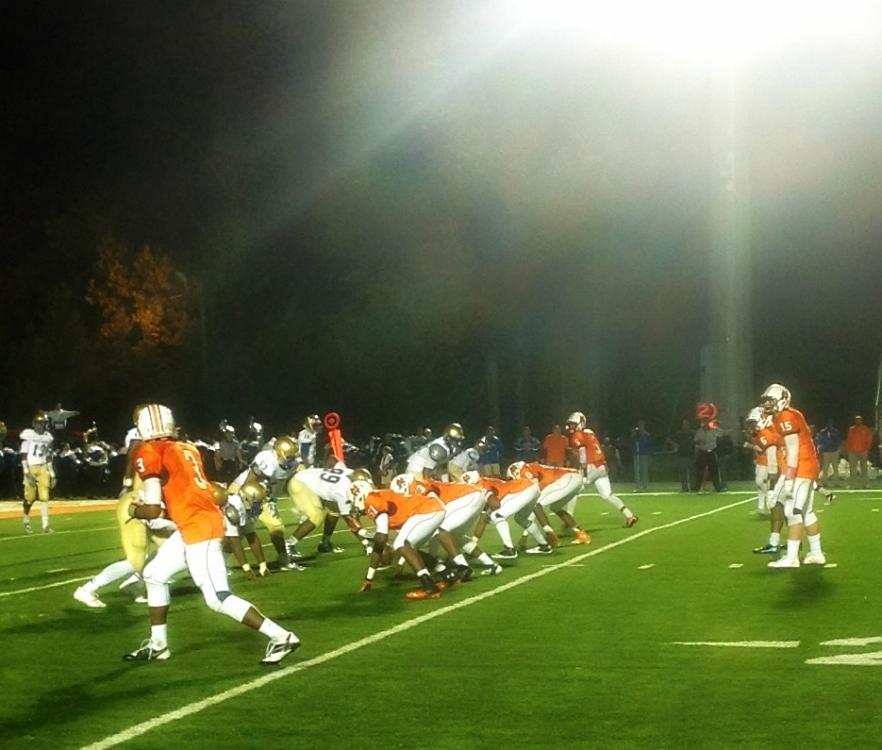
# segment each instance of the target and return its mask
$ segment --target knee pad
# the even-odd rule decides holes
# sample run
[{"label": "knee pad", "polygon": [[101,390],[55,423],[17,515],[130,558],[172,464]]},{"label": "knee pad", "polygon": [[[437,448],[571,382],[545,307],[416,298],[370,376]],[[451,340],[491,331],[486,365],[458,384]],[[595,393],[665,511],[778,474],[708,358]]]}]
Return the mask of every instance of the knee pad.
[{"label": "knee pad", "polygon": [[217,610],[238,622],[242,622],[252,605],[246,601],[228,591],[223,592],[218,592],[219,604]]},{"label": "knee pad", "polygon": [[801,511],[795,508],[789,509],[785,508],[785,516],[788,526],[804,523],[803,515]]},{"label": "knee pad", "polygon": [[812,511],[805,515],[804,520],[804,525],[809,526],[815,524],[818,520],[816,514]]}]

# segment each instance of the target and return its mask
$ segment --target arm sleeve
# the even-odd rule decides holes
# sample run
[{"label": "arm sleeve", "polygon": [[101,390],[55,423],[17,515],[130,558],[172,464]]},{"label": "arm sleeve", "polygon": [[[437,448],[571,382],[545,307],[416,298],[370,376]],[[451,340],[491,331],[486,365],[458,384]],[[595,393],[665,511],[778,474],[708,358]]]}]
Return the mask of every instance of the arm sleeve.
[{"label": "arm sleeve", "polygon": [[152,505],[161,505],[162,501],[162,491],[161,482],[158,476],[150,476],[143,480],[143,496],[145,504]]},{"label": "arm sleeve", "polygon": [[382,513],[378,515],[375,521],[376,525],[376,533],[383,534],[388,534],[389,530],[389,515],[386,513]]},{"label": "arm sleeve", "polygon": [[768,472],[771,474],[777,474],[777,447],[773,445],[766,448],[765,452],[768,468]]},{"label": "arm sleeve", "polygon": [[795,468],[798,466],[799,454],[799,436],[795,433],[791,433],[784,437],[786,449],[787,465],[790,468]]}]

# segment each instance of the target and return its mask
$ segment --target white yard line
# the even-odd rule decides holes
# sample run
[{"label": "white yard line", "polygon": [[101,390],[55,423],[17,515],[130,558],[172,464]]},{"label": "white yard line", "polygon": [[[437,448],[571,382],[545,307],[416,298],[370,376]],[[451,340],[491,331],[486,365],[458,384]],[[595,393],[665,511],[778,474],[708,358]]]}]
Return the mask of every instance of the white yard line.
[{"label": "white yard line", "polygon": [[750,500],[741,500],[659,526],[643,530],[627,537],[526,575],[481,593],[416,617],[400,624],[373,634],[308,660],[291,665],[177,709],[137,724],[84,747],[83,750],[105,750],[138,737],[158,727],[200,712],[206,709],[255,690],[280,679],[332,660],[383,640],[460,609],[473,605],[561,569],[576,565],[587,559],[635,541],[651,534],[687,523],[739,506]]},{"label": "white yard line", "polygon": [[696,642],[672,642],[671,645],[692,646],[721,647],[754,648],[797,648],[801,641],[746,641],[724,642],[698,641]]},{"label": "white yard line", "polygon": [[64,586],[70,584],[90,580],[91,576],[86,576],[84,577],[76,578],[38,586],[17,590],[5,592],[0,592],[0,598],[2,598],[27,593]]}]

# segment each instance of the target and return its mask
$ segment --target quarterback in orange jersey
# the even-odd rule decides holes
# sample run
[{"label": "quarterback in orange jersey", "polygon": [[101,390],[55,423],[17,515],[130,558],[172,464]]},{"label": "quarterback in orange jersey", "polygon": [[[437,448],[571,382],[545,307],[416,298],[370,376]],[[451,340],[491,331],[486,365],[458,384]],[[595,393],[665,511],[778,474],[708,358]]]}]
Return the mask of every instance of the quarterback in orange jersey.
[{"label": "quarterback in orange jersey", "polygon": [[[539,483],[527,478],[505,480],[488,477],[481,477],[474,472],[467,472],[463,477],[463,481],[475,483],[487,492],[487,518],[495,527],[504,546],[502,550],[492,557],[505,560],[516,559],[518,555],[515,548],[507,520],[512,517],[526,532],[532,525],[532,515],[540,494]],[[540,534],[537,543],[544,544],[547,540]],[[480,539],[481,534],[477,529],[474,534]]]},{"label": "quarterback in orange jersey", "polygon": [[540,491],[539,497],[534,509],[534,519],[527,530],[537,541],[537,546],[526,549],[527,554],[551,554],[551,545],[558,545],[559,541],[548,522],[547,511],[554,512],[562,519],[566,527],[572,530],[575,535],[574,544],[590,544],[590,535],[579,527],[566,505],[577,496],[583,485],[583,475],[579,471],[567,468],[546,466],[542,464],[517,461],[508,466],[507,474],[509,479],[529,479],[537,483]]},{"label": "quarterback in orange jersey", "polygon": [[390,489],[375,490],[365,482],[355,481],[350,486],[350,498],[357,513],[368,515],[376,523],[376,531],[368,568],[360,592],[370,591],[376,570],[379,564],[391,530],[399,530],[392,545],[393,551],[401,554],[416,573],[422,584],[422,588],[406,593],[406,599],[433,599],[441,596],[417,549],[419,545],[429,540],[437,531],[445,517],[444,506],[436,496],[424,494],[399,494]]},{"label": "quarterback in orange jersey", "polygon": [[262,615],[248,602],[229,591],[226,566],[222,548],[224,529],[223,516],[216,502],[214,489],[206,478],[200,454],[193,444],[175,439],[176,429],[172,412],[163,405],[149,404],[140,409],[135,418],[142,442],[135,449],[132,460],[135,470],[143,485],[143,499],[130,504],[129,513],[133,518],[146,519],[159,517],[163,503],[178,528],[143,570],[151,623],[151,636],[137,649],[123,657],[128,661],[168,660],[170,653],[167,637],[167,618],[170,600],[169,581],[176,574],[188,568],[193,581],[200,589],[209,608],[259,631],[269,639],[262,664],[276,664],[300,646],[297,636]]},{"label": "quarterback in orange jersey", "polygon": [[587,417],[581,412],[574,412],[567,419],[565,429],[570,441],[570,448],[575,456],[579,466],[584,475],[586,484],[593,484],[600,497],[622,513],[625,519],[625,526],[631,528],[639,519],[612,491],[608,475],[606,459],[595,433],[587,427]]},{"label": "quarterback in orange jersey", "polygon": [[773,384],[767,388],[761,397],[761,404],[765,412],[773,417],[774,428],[783,440],[785,454],[784,481],[784,512],[788,526],[787,550],[780,559],[769,563],[770,568],[797,568],[801,564],[798,556],[803,529],[806,534],[810,550],[802,560],[803,564],[825,565],[826,561],[821,545],[819,520],[813,510],[813,499],[814,485],[819,473],[819,464],[815,447],[809,427],[802,413],[790,405],[791,396],[787,388],[779,384]]}]

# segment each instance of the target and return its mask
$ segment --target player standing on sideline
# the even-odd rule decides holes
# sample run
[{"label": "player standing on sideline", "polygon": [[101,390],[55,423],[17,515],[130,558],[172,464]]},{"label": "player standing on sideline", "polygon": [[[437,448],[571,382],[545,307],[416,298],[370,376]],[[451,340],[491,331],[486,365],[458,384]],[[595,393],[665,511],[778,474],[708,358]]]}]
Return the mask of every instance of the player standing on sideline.
[{"label": "player standing on sideline", "polygon": [[[600,497],[622,513],[625,519],[625,526],[629,528],[637,523],[638,518],[612,491],[608,475],[606,459],[595,433],[587,427],[587,417],[579,411],[572,413],[567,419],[565,428],[569,438],[571,448],[584,475],[586,484],[593,484]],[[572,514],[571,505],[566,509]]]},{"label": "player standing on sideline", "polygon": [[48,504],[50,497],[50,490],[55,485],[55,475],[52,463],[53,437],[47,428],[48,420],[44,412],[38,411],[32,421],[32,428],[25,428],[20,434],[24,497],[23,502],[23,522],[25,531],[31,534],[30,511],[32,505],[39,496],[41,504],[42,529],[44,533],[51,533]]},{"label": "player standing on sideline", "polygon": [[760,402],[766,414],[773,415],[773,426],[783,440],[785,452],[784,510],[788,526],[787,552],[779,559],[768,564],[770,568],[797,568],[801,565],[798,555],[804,528],[809,544],[809,551],[801,561],[805,564],[823,565],[827,562],[821,546],[819,521],[813,510],[813,499],[814,485],[819,473],[819,462],[810,430],[803,414],[790,406],[791,395],[788,389],[779,384],[771,384],[762,395]]},{"label": "player standing on sideline", "polygon": [[133,518],[146,519],[159,517],[163,501],[178,529],[144,569],[152,635],[136,650],[124,656],[127,661],[166,660],[170,655],[167,637],[167,618],[170,600],[168,581],[178,572],[188,569],[193,580],[200,589],[209,608],[259,631],[269,639],[262,664],[276,664],[301,645],[297,636],[261,614],[248,602],[229,591],[222,545],[224,534],[223,516],[216,502],[213,488],[207,479],[199,452],[192,444],[175,439],[176,429],[172,412],[163,405],[148,404],[138,413],[137,426],[143,442],[135,449],[133,460],[136,472],[143,482],[144,501],[133,502],[128,509]]}]

